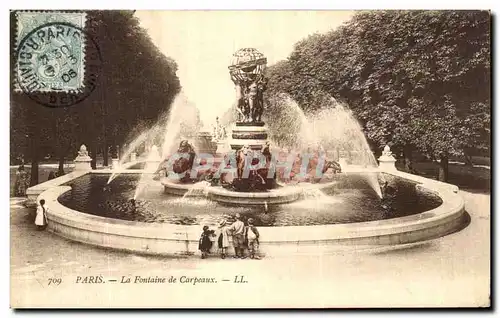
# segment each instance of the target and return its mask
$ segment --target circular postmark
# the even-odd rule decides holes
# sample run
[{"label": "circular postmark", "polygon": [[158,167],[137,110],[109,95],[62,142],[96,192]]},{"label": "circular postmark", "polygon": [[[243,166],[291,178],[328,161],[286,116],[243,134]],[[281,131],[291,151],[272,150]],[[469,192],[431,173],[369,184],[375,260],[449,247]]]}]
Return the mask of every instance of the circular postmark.
[{"label": "circular postmark", "polygon": [[75,105],[86,99],[96,88],[100,73],[102,61],[101,53],[97,44],[91,36],[82,29],[70,23],[62,22],[52,22],[40,26],[34,29],[21,39],[17,48],[17,58],[15,66],[16,76],[16,89],[20,90],[33,100],[42,105],[49,107],[65,107]]}]

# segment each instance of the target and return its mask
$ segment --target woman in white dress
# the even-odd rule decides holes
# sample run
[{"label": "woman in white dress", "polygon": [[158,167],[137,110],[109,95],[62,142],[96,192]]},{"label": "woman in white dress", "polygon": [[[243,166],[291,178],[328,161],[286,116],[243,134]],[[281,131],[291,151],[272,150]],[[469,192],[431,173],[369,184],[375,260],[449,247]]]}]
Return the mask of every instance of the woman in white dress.
[{"label": "woman in white dress", "polygon": [[38,203],[40,203],[37,207],[35,222],[35,226],[36,225],[38,230],[42,230],[46,227],[47,223],[47,218],[46,214],[48,209],[45,205],[45,200],[43,199]]}]

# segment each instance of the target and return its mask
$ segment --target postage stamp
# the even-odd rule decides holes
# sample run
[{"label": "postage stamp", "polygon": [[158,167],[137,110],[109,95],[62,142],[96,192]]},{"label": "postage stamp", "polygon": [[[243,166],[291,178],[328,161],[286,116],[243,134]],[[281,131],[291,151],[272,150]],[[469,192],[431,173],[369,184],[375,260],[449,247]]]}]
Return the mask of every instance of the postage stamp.
[{"label": "postage stamp", "polygon": [[26,12],[22,11],[16,13],[17,18],[16,49],[17,53],[16,74],[16,90],[30,93],[37,92],[44,92],[78,90],[83,88],[85,73],[85,35],[82,31],[85,25],[86,16],[85,12]]}]

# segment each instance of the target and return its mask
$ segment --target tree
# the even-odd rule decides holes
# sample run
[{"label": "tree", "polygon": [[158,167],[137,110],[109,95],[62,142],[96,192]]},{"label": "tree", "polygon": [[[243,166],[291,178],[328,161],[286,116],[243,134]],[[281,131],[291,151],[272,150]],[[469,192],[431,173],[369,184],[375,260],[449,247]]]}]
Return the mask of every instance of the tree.
[{"label": "tree", "polygon": [[490,130],[490,75],[490,13],[485,11],[373,11],[358,13],[343,26],[326,34],[310,36],[296,45],[288,60],[271,67],[269,88],[290,93],[305,108],[314,107],[315,103],[307,100],[313,91],[323,91],[348,104],[362,125],[367,138],[380,148],[389,142],[396,149],[403,149],[408,156],[414,148],[432,157],[441,158],[440,180],[447,180],[447,164],[449,156],[462,154],[464,150],[489,148]]},{"label": "tree", "polygon": [[[108,164],[108,151],[109,146],[123,145],[134,127],[144,122],[155,123],[168,108],[180,89],[180,82],[176,75],[177,67],[175,61],[163,55],[153,43],[145,30],[140,27],[138,20],[131,11],[87,11],[86,36],[91,37],[99,47],[102,61],[96,88],[87,98],[77,105],[58,109],[44,107],[29,99],[24,93],[11,93],[11,148],[16,157],[16,151],[29,154],[25,157],[32,162],[32,185],[38,183],[38,163],[41,154],[49,154],[58,158],[61,171],[66,157],[74,158],[80,145],[85,144],[89,147],[94,167],[97,154],[101,148],[104,158],[104,165]],[[11,66],[15,67],[15,53],[11,59]],[[12,12],[11,17],[11,28],[15,28]],[[14,44],[14,32],[10,40]]]}]

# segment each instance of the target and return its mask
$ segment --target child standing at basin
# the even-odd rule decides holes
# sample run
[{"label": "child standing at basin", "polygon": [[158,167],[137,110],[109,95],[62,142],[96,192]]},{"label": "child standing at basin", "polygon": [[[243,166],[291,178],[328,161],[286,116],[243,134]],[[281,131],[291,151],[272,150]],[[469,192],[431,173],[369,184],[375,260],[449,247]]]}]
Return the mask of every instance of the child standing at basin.
[{"label": "child standing at basin", "polygon": [[246,248],[245,239],[245,226],[241,219],[241,216],[238,212],[235,216],[236,220],[229,228],[230,233],[232,233],[233,239],[233,244],[235,251],[235,258],[245,258],[244,252],[245,246]]},{"label": "child standing at basin", "polygon": [[203,226],[203,231],[200,237],[199,242],[199,249],[201,252],[201,257],[202,259],[206,258],[207,254],[209,253],[212,246],[212,242],[210,238],[210,236],[214,235],[214,231],[210,230],[208,226]]},{"label": "child standing at basin", "polygon": [[247,236],[249,254],[251,259],[260,259],[258,255],[256,255],[256,252],[258,252],[259,244],[259,233],[257,229],[254,225],[254,221],[253,218],[249,218],[248,221],[248,225],[246,230]]},{"label": "child standing at basin", "polygon": [[229,246],[229,240],[228,235],[229,237],[228,229],[226,225],[226,221],[222,220],[219,225],[218,246],[219,249],[221,253],[221,259],[225,259],[227,251],[227,249]]},{"label": "child standing at basin", "polygon": [[35,225],[36,225],[38,230],[43,230],[46,226],[48,224],[46,215],[47,209],[44,205],[45,205],[45,200],[41,199],[37,208],[36,212]]}]

